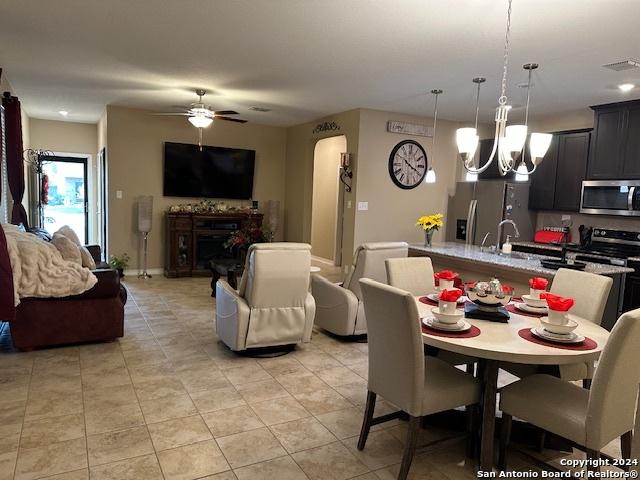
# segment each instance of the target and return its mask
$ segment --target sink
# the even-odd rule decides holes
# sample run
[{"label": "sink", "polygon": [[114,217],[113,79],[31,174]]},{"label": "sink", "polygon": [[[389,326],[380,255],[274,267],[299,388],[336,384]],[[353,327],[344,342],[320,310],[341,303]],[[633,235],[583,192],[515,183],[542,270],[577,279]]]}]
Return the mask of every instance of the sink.
[{"label": "sink", "polygon": [[523,260],[530,260],[534,258],[530,255],[518,252],[513,252],[510,254],[505,254],[501,252],[500,252],[496,255],[507,258],[511,258]]}]

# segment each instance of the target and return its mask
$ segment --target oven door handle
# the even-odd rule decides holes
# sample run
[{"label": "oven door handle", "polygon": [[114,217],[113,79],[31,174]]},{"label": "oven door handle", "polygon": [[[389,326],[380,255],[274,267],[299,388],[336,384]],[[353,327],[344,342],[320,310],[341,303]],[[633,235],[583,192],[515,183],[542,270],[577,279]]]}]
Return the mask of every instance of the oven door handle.
[{"label": "oven door handle", "polygon": [[629,188],[629,189],[627,201],[628,209],[629,211],[633,211],[633,206],[636,187],[637,186],[633,186]]}]

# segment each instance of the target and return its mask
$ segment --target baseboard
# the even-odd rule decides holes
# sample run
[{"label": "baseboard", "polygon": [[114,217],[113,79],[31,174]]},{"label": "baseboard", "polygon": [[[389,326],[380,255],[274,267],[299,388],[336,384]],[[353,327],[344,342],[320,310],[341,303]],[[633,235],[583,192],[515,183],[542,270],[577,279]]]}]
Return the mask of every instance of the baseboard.
[{"label": "baseboard", "polygon": [[[126,269],[128,270],[124,270],[125,277],[137,277],[141,272],[141,270],[135,269]],[[161,268],[149,268],[151,269],[147,269],[147,273],[151,275],[163,275],[165,269]]]},{"label": "baseboard", "polygon": [[335,267],[334,261],[332,260],[312,255],[311,257],[313,261],[327,265],[333,267]]}]

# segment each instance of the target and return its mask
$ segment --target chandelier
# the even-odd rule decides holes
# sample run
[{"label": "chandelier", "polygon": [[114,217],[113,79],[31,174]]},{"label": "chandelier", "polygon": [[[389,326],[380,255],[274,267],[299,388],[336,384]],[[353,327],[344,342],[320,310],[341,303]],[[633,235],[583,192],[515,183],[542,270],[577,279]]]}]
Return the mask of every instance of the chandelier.
[{"label": "chandelier", "polygon": [[474,78],[473,82],[477,85],[476,104],[476,115],[475,128],[461,128],[456,131],[456,141],[459,153],[464,167],[467,171],[467,178],[472,178],[483,172],[496,160],[500,175],[504,176],[513,171],[516,171],[516,181],[526,181],[529,175],[533,173],[541,162],[549,147],[553,135],[541,133],[531,133],[529,144],[530,161],[533,169],[528,169],[525,162],[524,149],[528,132],[528,116],[532,71],[539,67],[536,63],[526,64],[523,68],[529,72],[529,80],[527,86],[527,102],[524,125],[507,125],[508,113],[511,107],[508,103],[506,92],[511,23],[512,0],[508,0],[508,4],[506,32],[505,37],[501,91],[495,116],[495,130],[493,146],[489,157],[485,164],[476,166],[476,153],[479,141],[477,129],[480,86],[486,80],[482,77]]}]

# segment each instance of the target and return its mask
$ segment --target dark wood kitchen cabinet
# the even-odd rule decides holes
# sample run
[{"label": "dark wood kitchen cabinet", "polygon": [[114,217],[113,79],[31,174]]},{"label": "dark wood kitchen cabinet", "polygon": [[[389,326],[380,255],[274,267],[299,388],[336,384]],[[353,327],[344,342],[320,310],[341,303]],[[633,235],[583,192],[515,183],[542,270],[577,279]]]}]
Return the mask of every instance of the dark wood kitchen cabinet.
[{"label": "dark wood kitchen cabinet", "polygon": [[587,177],[594,180],[619,179],[631,179],[640,178],[640,100],[630,101],[591,107],[594,111],[594,127],[587,173]]},{"label": "dark wood kitchen cabinet", "polygon": [[[508,180],[513,180],[515,177],[515,172],[511,171],[504,176],[500,174],[498,166],[497,151],[490,166],[483,172],[478,175],[479,180],[495,179]],[[494,138],[486,139],[480,141],[478,146],[479,150],[478,160],[479,162],[478,166],[484,165],[490,157],[494,142]]]},{"label": "dark wood kitchen cabinet", "polygon": [[531,209],[539,210],[579,211],[582,183],[586,176],[589,154],[591,131],[587,130],[555,132],[550,147],[542,162],[531,177],[529,205]]}]

